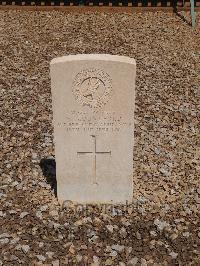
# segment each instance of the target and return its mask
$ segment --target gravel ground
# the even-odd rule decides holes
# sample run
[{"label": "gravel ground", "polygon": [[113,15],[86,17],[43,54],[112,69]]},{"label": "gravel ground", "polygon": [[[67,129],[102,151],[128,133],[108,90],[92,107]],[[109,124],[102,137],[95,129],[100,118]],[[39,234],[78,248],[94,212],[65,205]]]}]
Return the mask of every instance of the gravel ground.
[{"label": "gravel ground", "polygon": [[[191,17],[186,13],[181,14],[186,21],[174,14],[158,13],[128,14],[98,14],[92,13],[80,14],[56,12],[2,12],[0,14],[0,48],[1,66],[0,70],[1,116],[0,124],[1,150],[1,217],[0,240],[1,254],[0,265],[121,265],[200,265],[200,231],[199,216],[200,190],[198,176],[199,165],[198,156],[198,91],[200,84],[199,70],[200,46],[199,24],[194,30],[187,24]],[[118,206],[110,209],[106,206],[74,206],[68,203],[61,208],[52,189],[55,185],[55,171],[49,67],[49,62],[54,57],[77,53],[109,53],[129,56],[135,58],[137,63],[135,130],[134,165],[133,171],[134,195],[132,206]]]}]

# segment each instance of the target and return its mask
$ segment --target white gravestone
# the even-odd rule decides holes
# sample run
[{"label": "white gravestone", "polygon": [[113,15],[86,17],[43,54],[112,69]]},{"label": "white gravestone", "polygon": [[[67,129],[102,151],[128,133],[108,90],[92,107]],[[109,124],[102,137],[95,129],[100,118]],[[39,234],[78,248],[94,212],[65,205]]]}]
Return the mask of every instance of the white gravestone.
[{"label": "white gravestone", "polygon": [[133,180],[133,160],[134,120],[135,84],[136,64],[134,59],[128,57],[111,55],[97,54],[91,54],[89,55],[73,55],[56,58],[51,61],[51,77],[53,108],[54,137],[55,145],[57,187],[58,198],[61,203],[66,200],[70,200],[79,203],[124,203],[132,201],[133,189],[132,178]]}]

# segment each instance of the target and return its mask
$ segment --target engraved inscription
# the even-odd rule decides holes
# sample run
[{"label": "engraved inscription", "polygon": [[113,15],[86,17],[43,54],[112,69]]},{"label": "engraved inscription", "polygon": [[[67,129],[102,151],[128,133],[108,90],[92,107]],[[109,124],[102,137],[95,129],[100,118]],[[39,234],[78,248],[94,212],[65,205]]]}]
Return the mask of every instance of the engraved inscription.
[{"label": "engraved inscription", "polygon": [[114,112],[103,112],[101,117],[97,118],[94,114],[89,115],[85,112],[72,110],[71,112],[67,113],[65,117],[65,121],[61,121],[57,123],[58,128],[59,127],[63,127],[66,131],[67,132],[89,132],[92,134],[97,134],[94,132],[118,132],[122,130],[127,127],[132,128],[132,120],[127,118],[122,115],[124,114],[117,114]]},{"label": "engraved inscription", "polygon": [[76,100],[83,106],[88,106],[94,111],[96,111],[104,106],[108,101],[111,95],[112,87],[111,83],[111,79],[109,75],[103,71],[98,69],[85,69],[78,73],[75,78],[73,83],[73,87],[72,91],[75,96]]},{"label": "engraved inscription", "polygon": [[91,151],[87,151],[77,152],[77,155],[91,155],[93,160],[92,165],[92,170],[93,176],[92,183],[96,185],[98,185],[96,171],[97,173],[96,165],[97,155],[103,155],[101,154],[106,155],[111,155],[111,151],[97,151],[96,146],[96,137],[95,135],[91,135],[93,142],[93,150]]}]

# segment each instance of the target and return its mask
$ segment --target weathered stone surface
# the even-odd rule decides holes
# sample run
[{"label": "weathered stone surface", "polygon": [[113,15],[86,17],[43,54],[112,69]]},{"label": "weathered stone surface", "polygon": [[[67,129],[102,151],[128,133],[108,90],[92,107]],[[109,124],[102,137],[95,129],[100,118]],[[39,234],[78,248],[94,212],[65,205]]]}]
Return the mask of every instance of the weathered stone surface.
[{"label": "weathered stone surface", "polygon": [[122,56],[104,55],[81,55],[69,56],[53,59],[51,62],[51,74],[54,118],[54,128],[57,181],[58,199],[62,202],[66,200],[70,200],[81,203],[124,203],[132,200],[133,186],[132,187],[133,164],[133,136],[135,85],[135,77],[136,67],[135,60],[131,58]]}]

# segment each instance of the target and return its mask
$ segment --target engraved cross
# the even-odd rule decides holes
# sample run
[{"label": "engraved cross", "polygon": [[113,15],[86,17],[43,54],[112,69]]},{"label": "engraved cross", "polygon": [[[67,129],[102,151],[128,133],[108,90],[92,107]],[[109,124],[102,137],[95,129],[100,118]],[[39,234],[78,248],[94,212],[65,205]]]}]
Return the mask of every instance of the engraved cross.
[{"label": "engraved cross", "polygon": [[91,135],[93,142],[93,149],[92,151],[78,152],[76,153],[79,155],[87,155],[87,154],[92,156],[93,160],[92,171],[93,169],[93,184],[94,184],[98,185],[96,173],[97,169],[96,168],[97,155],[106,154],[104,155],[108,154],[111,155],[111,151],[97,151],[96,146],[96,137],[95,135]]}]

